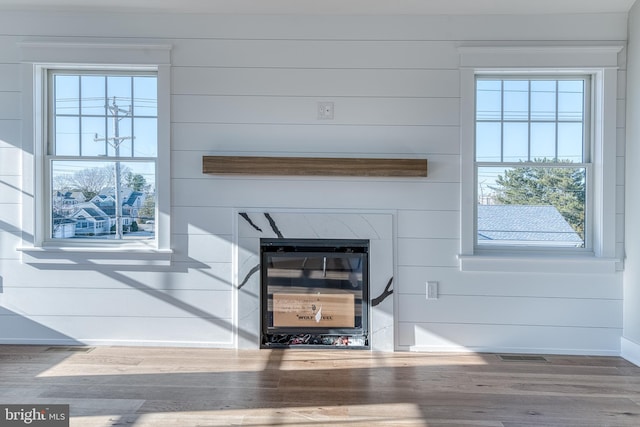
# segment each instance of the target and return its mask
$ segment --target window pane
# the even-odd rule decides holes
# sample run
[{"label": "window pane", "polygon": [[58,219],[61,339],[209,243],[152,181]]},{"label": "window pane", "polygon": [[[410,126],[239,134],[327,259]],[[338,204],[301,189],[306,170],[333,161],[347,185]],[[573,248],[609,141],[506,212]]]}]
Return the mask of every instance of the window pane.
[{"label": "window pane", "polygon": [[[146,240],[154,238],[155,202],[155,162],[69,161],[61,161],[53,160],[51,164],[51,190],[52,198],[51,225],[51,239],[115,239],[119,237],[115,231],[116,217],[120,215],[122,232],[119,236],[125,240]],[[116,167],[119,163],[120,179],[116,180]],[[120,191],[116,191],[118,184]]]},{"label": "window pane", "polygon": [[109,138],[108,155],[112,157],[114,156],[129,157],[132,155],[132,122],[130,118],[124,116],[117,118],[110,116],[108,119],[110,123],[107,134]]},{"label": "window pane", "polygon": [[69,76],[59,75],[55,77],[55,115],[77,115],[79,110],[78,108],[79,104],[79,81],[78,76]]},{"label": "window pane", "polygon": [[529,114],[529,95],[528,91],[529,83],[528,81],[513,81],[507,80],[503,82],[504,86],[504,120],[528,120]]},{"label": "window pane", "polygon": [[512,123],[504,122],[504,154],[503,161],[508,162],[529,161],[529,156],[528,149],[529,145],[528,136],[528,123]]},{"label": "window pane", "polygon": [[157,157],[157,118],[136,118],[134,121],[134,130],[135,136],[133,157]]},{"label": "window pane", "polygon": [[82,156],[104,156],[106,153],[106,142],[104,139],[104,135],[106,120],[101,117],[84,117],[81,119],[82,127]]},{"label": "window pane", "polygon": [[584,83],[581,79],[580,81],[558,81],[558,120],[565,121],[583,121]]},{"label": "window pane", "polygon": [[478,204],[489,205],[496,204],[496,181],[500,173],[504,170],[503,168],[485,167],[478,167],[477,177],[478,183],[477,190]]},{"label": "window pane", "polygon": [[502,115],[501,111],[502,107],[502,98],[501,87],[502,85],[500,80],[495,81],[479,80],[477,82],[476,107],[476,116],[477,120],[501,120]]},{"label": "window pane", "polygon": [[131,92],[132,78],[128,76],[109,76],[107,79],[107,96],[109,105],[112,109],[111,114],[114,114],[113,108],[117,107],[124,111],[119,114],[124,114],[132,108],[132,96]]},{"label": "window pane", "polygon": [[105,113],[105,106],[106,102],[105,93],[105,78],[102,76],[80,76],[81,82],[81,91],[82,95],[81,104],[82,108],[81,109],[83,115],[98,115],[103,116]]},{"label": "window pane", "polygon": [[555,128],[555,123],[531,123],[531,160],[536,161],[545,159],[548,160],[552,160],[556,158],[556,150],[555,143],[556,139]]},{"label": "window pane", "polygon": [[478,122],[476,126],[476,157],[477,161],[501,161],[501,123],[488,123]]},{"label": "window pane", "polygon": [[584,168],[526,167],[512,168],[485,168],[478,169],[477,241],[479,245],[539,245],[557,247],[584,247],[585,192],[586,172]]},{"label": "window pane", "polygon": [[61,156],[72,155],[79,155],[79,146],[80,148],[79,139],[79,121],[77,117],[56,117],[55,122],[55,155]]},{"label": "window pane", "polygon": [[154,77],[134,77],[134,116],[157,116],[157,79]]},{"label": "window pane", "polygon": [[531,120],[551,120],[555,121],[556,117],[556,81],[531,81]]},{"label": "window pane", "polygon": [[583,162],[583,127],[581,123],[558,123],[558,157],[560,161]]}]

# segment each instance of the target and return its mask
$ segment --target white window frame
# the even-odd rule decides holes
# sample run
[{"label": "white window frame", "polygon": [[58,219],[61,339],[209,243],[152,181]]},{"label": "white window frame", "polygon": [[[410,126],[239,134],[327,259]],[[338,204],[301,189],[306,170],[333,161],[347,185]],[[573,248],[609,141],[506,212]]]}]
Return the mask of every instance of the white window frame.
[{"label": "white window frame", "polygon": [[[461,244],[459,258],[461,271],[511,271],[515,272],[532,271],[590,273],[615,272],[617,264],[615,235],[616,219],[616,168],[617,82],[618,54],[623,46],[472,46],[459,48],[461,101],[460,106],[461,170]],[[587,217],[590,221],[585,231],[590,237],[590,247],[586,250],[562,252],[537,248],[514,250],[503,248],[496,250],[476,247],[476,204],[475,137],[475,104],[476,76],[482,74],[511,76],[520,74],[529,78],[536,76],[589,75],[592,79],[590,140],[592,169],[589,178],[587,200]]]},{"label": "white window frame", "polygon": [[[35,40],[20,43],[22,57],[23,161],[23,246],[19,249],[26,253],[33,251],[96,252],[134,252],[161,255],[170,255],[170,175],[165,172],[170,170],[170,58],[171,45],[155,45],[100,43],[62,43]],[[49,70],[98,71],[152,71],[157,74],[158,101],[158,146],[156,165],[156,196],[155,239],[147,241],[125,241],[119,242],[107,241],[70,241],[66,239],[50,239],[47,233],[49,199],[46,195],[49,190],[45,185],[48,181],[44,176],[47,147],[46,135],[47,129],[47,94],[46,81]]]}]

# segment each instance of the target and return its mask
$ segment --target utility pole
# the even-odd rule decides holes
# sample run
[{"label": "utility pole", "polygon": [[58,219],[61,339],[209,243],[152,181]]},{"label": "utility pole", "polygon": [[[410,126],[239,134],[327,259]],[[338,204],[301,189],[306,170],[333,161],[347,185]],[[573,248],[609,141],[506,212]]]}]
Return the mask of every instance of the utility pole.
[{"label": "utility pole", "polygon": [[[114,148],[116,160],[115,165],[115,217],[116,221],[115,228],[115,239],[121,240],[123,238],[122,219],[121,181],[121,167],[119,159],[120,155],[119,150],[120,145],[124,140],[133,139],[132,136],[121,137],[119,134],[119,121],[131,114],[132,111],[131,104],[128,110],[121,109],[116,103],[116,97],[114,96],[111,105],[104,106],[109,110],[112,115],[114,123],[114,136],[109,138],[98,138],[98,134],[95,134],[94,142],[105,141]],[[120,116],[120,112],[124,114],[124,116]]]}]

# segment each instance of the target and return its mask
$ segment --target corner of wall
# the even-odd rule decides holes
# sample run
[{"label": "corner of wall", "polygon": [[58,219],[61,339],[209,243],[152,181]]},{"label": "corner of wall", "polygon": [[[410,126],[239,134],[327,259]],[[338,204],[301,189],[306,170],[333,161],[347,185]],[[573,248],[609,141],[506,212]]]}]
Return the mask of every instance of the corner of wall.
[{"label": "corner of wall", "polygon": [[640,345],[625,338],[622,338],[621,343],[621,357],[634,364],[640,367]]},{"label": "corner of wall", "polygon": [[[640,258],[640,245],[636,237],[640,227],[640,223],[637,219],[640,212],[640,198],[633,185],[627,185],[625,191],[625,252],[626,258],[623,283],[624,283],[622,357],[640,366],[640,310],[640,269],[637,262]],[[634,166],[640,158],[640,128],[637,118],[640,114],[640,78],[637,77],[640,70],[640,30],[637,25],[640,21],[640,0],[637,0],[628,13],[628,31],[626,105],[625,170],[625,182],[630,183],[636,182],[640,177],[640,173]]]}]

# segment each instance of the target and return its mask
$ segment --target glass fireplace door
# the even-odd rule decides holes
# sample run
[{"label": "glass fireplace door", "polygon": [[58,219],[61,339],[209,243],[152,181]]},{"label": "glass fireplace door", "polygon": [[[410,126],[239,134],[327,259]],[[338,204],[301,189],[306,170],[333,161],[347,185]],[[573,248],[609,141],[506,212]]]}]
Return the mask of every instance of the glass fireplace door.
[{"label": "glass fireplace door", "polygon": [[367,314],[368,294],[368,241],[300,240],[264,239],[261,243],[262,299],[262,327],[264,335],[293,335],[300,334],[323,335],[366,335],[368,318]]}]

